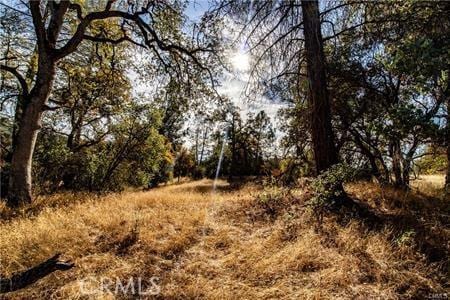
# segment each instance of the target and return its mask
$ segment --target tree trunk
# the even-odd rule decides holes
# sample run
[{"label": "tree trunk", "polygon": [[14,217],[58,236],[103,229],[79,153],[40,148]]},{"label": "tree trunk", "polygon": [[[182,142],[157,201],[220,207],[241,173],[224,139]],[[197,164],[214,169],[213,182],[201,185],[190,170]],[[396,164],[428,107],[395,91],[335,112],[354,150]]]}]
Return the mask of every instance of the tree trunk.
[{"label": "tree trunk", "polygon": [[447,169],[445,181],[445,193],[446,195],[450,195],[450,65],[447,65],[447,85],[444,94],[445,99],[444,99],[446,106],[447,110],[446,121],[446,134],[445,138],[446,142],[447,166]]},{"label": "tree trunk", "polygon": [[197,127],[195,134],[195,149],[194,147],[195,151],[195,165],[198,166],[199,164],[198,147],[199,130]]},{"label": "tree trunk", "polygon": [[382,182],[388,184],[391,182],[391,176],[389,169],[384,160],[382,155],[379,153],[378,152],[377,157],[382,167],[383,176],[382,177]]},{"label": "tree trunk", "polygon": [[205,127],[204,130],[204,132],[203,136],[201,149],[200,154],[199,165],[202,164],[203,160],[205,145],[207,137],[208,130],[207,129],[209,128]]},{"label": "tree trunk", "polygon": [[360,148],[362,154],[366,156],[366,157],[369,161],[371,169],[371,175],[375,176],[378,180],[380,180],[381,174],[380,170],[377,164],[375,155],[371,152],[370,148],[366,146],[359,135],[360,134],[356,131],[350,130],[350,133],[353,135],[355,144]]},{"label": "tree trunk", "polygon": [[[450,96],[448,95],[447,94],[446,104],[447,108],[447,112],[446,123],[447,121],[446,128],[446,140],[447,146],[446,144],[447,164],[447,172],[445,182],[445,191],[447,195],[450,194]],[[450,89],[449,85],[447,88],[447,93],[449,93]],[[448,84],[450,85],[450,82]]]},{"label": "tree trunk", "polygon": [[39,64],[39,68],[35,85],[30,93],[29,99],[26,103],[20,118],[19,127],[16,138],[14,151],[12,157],[8,193],[8,204],[11,206],[17,206],[26,203],[30,203],[32,199],[32,158],[38,133],[41,126],[41,120],[44,107],[50,95],[55,75],[55,62],[49,59],[40,57]]},{"label": "tree trunk", "polygon": [[339,161],[334,141],[334,137],[331,122],[330,101],[327,88],[326,67],[321,30],[319,12],[318,1],[301,0],[303,19],[306,54],[307,69],[309,84],[309,101],[311,117],[311,132],[317,175]]},{"label": "tree trunk", "polygon": [[405,184],[403,180],[402,168],[401,164],[402,162],[402,158],[400,142],[399,140],[396,140],[391,142],[391,151],[392,165],[392,169],[394,176],[394,185],[398,187],[403,187]]},{"label": "tree trunk", "polygon": [[403,171],[403,185],[408,188],[410,183],[410,178],[411,166],[411,162],[408,160],[404,160],[403,164],[403,168],[402,173]]},{"label": "tree trunk", "polygon": [[404,187],[409,188],[410,184],[410,174],[412,170],[414,158],[414,156],[419,145],[419,140],[416,138],[414,138],[414,141],[411,147],[405,155],[404,159],[403,159],[402,163],[403,171],[402,169],[403,175],[403,181]]}]

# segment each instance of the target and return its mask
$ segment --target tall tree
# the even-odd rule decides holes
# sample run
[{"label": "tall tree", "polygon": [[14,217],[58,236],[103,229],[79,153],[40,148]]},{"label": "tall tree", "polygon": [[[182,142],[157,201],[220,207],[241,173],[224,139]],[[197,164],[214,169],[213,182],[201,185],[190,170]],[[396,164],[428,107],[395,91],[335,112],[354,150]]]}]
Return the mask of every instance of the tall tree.
[{"label": "tall tree", "polygon": [[[186,40],[180,35],[180,31],[173,28],[172,33],[166,31],[163,22],[167,20],[180,19],[181,7],[175,3],[150,1],[142,6],[135,5],[134,1],[129,1],[126,5],[119,4],[114,8],[115,0],[109,0],[103,9],[86,13],[84,7],[76,2],[65,0],[58,2],[49,0],[47,4],[38,0],[28,1],[28,6],[32,19],[37,48],[37,69],[34,82],[29,85],[18,69],[7,64],[1,64],[0,69],[15,76],[21,87],[21,102],[22,111],[18,121],[18,129],[11,161],[10,178],[8,193],[9,205],[31,202],[32,177],[31,173],[33,153],[38,132],[41,127],[42,116],[47,107],[47,102],[52,91],[57,72],[58,62],[75,52],[83,41],[114,44],[128,42],[150,50],[163,67],[177,74],[191,65],[195,65],[204,72],[205,68],[201,62],[200,53],[211,52],[211,47],[203,46],[204,39],[198,38],[193,41]],[[117,20],[115,33],[108,32],[105,28],[99,32],[94,29],[95,25],[106,20]],[[64,30],[64,36],[60,35]]]},{"label": "tall tree", "polygon": [[307,65],[307,74],[309,85],[309,91],[308,95],[310,107],[311,121],[311,132],[316,170],[318,174],[327,169],[334,164],[338,162],[338,157],[334,141],[334,136],[331,123],[330,101],[327,84],[326,63],[323,47],[323,40],[321,30],[321,26],[318,1],[301,0],[303,19],[305,43],[305,54]]},{"label": "tall tree", "polygon": [[[250,78],[254,80],[249,85],[251,91],[259,92],[272,99],[299,98],[298,94],[303,92],[302,85],[306,76],[308,83],[309,125],[316,168],[316,174],[321,172],[338,162],[338,152],[336,148],[332,125],[332,112],[327,80],[327,66],[324,50],[324,42],[335,37],[334,33],[327,32],[328,36],[323,37],[322,32],[324,21],[331,12],[349,4],[340,2],[335,6],[320,12],[318,1],[230,1],[219,8],[234,17],[235,22],[240,25],[237,33],[239,41],[245,43],[254,58]],[[306,74],[304,72],[306,63]]]}]

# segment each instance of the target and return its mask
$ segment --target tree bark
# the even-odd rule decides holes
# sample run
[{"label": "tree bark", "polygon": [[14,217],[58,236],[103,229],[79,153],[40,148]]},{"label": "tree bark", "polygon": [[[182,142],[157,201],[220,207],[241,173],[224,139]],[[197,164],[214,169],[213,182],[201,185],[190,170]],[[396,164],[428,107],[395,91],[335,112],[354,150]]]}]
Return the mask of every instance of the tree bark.
[{"label": "tree bark", "polygon": [[[366,157],[369,161],[371,169],[371,175],[375,176],[378,180],[380,180],[381,174],[380,170],[377,164],[375,155],[371,152],[370,148],[365,145],[360,136],[358,132],[353,130],[349,130],[351,135],[353,135],[354,139],[355,145],[360,148],[362,154],[366,156]],[[349,126],[346,127],[349,128]]]},{"label": "tree bark", "polygon": [[206,140],[207,138],[208,128],[206,127],[204,128],[204,132],[203,136],[201,149],[200,154],[200,158],[198,164],[201,165],[203,161],[204,152]]},{"label": "tree bark", "polygon": [[404,160],[403,164],[403,168],[402,173],[403,171],[403,184],[405,188],[409,188],[410,181],[411,165],[411,161],[409,160]]},{"label": "tree bark", "polygon": [[195,163],[198,167],[199,164],[198,147],[199,130],[197,127],[195,134]]},{"label": "tree bark", "polygon": [[446,107],[447,111],[446,118],[446,126],[445,139],[446,144],[447,166],[447,170],[445,180],[445,193],[446,195],[450,195],[450,65],[447,65],[447,82],[446,87],[444,91],[444,100]]},{"label": "tree bark", "polygon": [[331,114],[329,94],[327,87],[326,66],[321,29],[319,13],[318,1],[301,0],[303,19],[306,54],[307,70],[309,85],[309,101],[311,117],[311,132],[316,169],[317,175],[339,161],[335,145],[331,122]]},{"label": "tree bark", "polygon": [[[447,112],[446,121],[447,122],[446,127],[446,141],[447,167],[447,172],[445,180],[445,191],[448,196],[450,193],[450,96],[448,95],[447,94],[446,104],[447,108]],[[447,88],[447,93],[450,93],[450,86],[449,86]],[[450,85],[450,79],[448,84],[448,85]]]},{"label": "tree bark", "polygon": [[412,170],[413,160],[414,162],[414,156],[418,147],[419,147],[419,138],[415,137],[411,147],[406,154],[402,162],[403,171],[403,181],[404,187],[409,188],[410,184],[410,174]]},{"label": "tree bark", "polygon": [[392,169],[394,176],[394,185],[397,187],[404,187],[405,185],[402,174],[402,158],[400,142],[398,139],[391,142],[391,151],[392,165]]},{"label": "tree bark", "polygon": [[19,128],[16,134],[14,151],[12,157],[8,193],[8,205],[15,206],[31,202],[32,198],[32,173],[32,158],[38,133],[41,127],[41,119],[44,107],[50,95],[55,75],[56,63],[47,57],[41,56],[39,59],[39,67],[36,82],[25,104],[19,123]]}]

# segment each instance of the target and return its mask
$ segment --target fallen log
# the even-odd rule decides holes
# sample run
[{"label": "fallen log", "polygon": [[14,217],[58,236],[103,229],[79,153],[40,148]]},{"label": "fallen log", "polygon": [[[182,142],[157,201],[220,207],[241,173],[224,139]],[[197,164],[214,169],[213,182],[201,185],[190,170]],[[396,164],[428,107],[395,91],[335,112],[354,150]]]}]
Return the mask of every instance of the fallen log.
[{"label": "fallen log", "polygon": [[22,272],[17,273],[13,274],[10,278],[0,278],[0,293],[6,293],[18,290],[26,287],[34,283],[40,279],[58,270],[64,271],[72,268],[75,265],[69,261],[60,261],[59,258],[61,254],[59,253],[36,266]]}]

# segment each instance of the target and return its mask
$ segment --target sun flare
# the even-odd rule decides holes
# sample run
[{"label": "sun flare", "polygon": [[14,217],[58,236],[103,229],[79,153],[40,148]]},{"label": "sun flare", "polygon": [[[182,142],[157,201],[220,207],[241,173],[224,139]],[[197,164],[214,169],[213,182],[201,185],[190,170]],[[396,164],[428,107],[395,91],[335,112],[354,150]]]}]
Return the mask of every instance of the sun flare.
[{"label": "sun flare", "polygon": [[237,51],[231,56],[230,61],[232,65],[235,70],[243,72],[248,70],[250,66],[250,58],[248,54],[240,51]]}]

